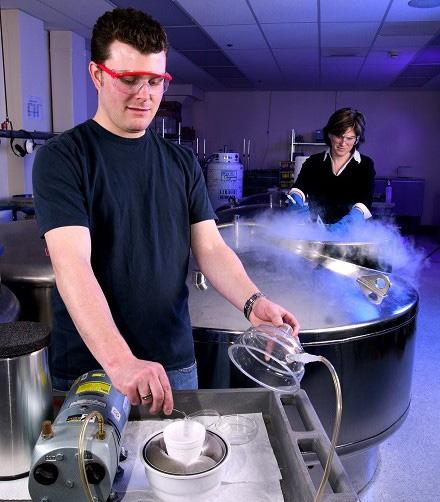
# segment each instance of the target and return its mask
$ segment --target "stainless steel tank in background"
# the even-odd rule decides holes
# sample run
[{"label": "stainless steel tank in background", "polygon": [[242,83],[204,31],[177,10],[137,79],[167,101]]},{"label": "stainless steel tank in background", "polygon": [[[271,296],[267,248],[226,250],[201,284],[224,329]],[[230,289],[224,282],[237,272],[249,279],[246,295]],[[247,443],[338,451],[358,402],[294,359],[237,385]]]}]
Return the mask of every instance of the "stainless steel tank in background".
[{"label": "stainless steel tank in background", "polygon": [[[341,380],[343,401],[343,416],[337,451],[356,489],[361,490],[372,477],[377,465],[378,445],[403,423],[410,407],[418,293],[399,277],[391,276],[392,285],[387,295],[378,306],[368,300],[356,280],[338,274],[293,253],[274,256],[265,255],[261,248],[253,250],[252,246],[237,250],[249,275],[269,298],[285,307],[297,316],[301,325],[300,341],[308,352],[321,355],[329,359],[335,367]],[[242,312],[235,309],[208,284],[208,289],[190,287],[189,301],[199,372],[200,388],[248,387],[253,385],[229,362],[227,350],[237,334],[250,327]],[[308,365],[302,384],[328,434],[334,421],[335,399],[332,381],[325,368],[318,365]],[[221,231],[230,231],[234,234],[236,230],[229,227]],[[188,278],[189,283],[193,275],[190,267]]]},{"label": "stainless steel tank in background", "polygon": [[219,152],[211,156],[207,165],[207,187],[210,200],[214,210],[225,203],[230,199],[241,199],[243,191],[243,177],[244,167],[240,162],[239,153],[223,152]]},{"label": "stainless steel tank in background", "polygon": [[0,323],[12,322],[17,320],[20,314],[20,305],[16,297],[11,290],[1,283],[1,277],[0,279]]},{"label": "stainless steel tank in background", "polygon": [[52,418],[52,387],[48,363],[48,344],[50,335],[49,328],[39,323],[26,322],[0,323],[0,480],[8,480],[23,477],[29,473],[33,448],[40,433],[42,421]]},{"label": "stainless steel tank in background", "polygon": [[46,248],[44,239],[40,238],[37,224],[35,219],[8,222],[0,224],[0,241],[4,248],[4,253],[0,260],[0,274],[3,283],[15,294],[21,305],[21,320],[41,322],[49,326],[51,325],[51,295],[55,280],[51,263]]}]

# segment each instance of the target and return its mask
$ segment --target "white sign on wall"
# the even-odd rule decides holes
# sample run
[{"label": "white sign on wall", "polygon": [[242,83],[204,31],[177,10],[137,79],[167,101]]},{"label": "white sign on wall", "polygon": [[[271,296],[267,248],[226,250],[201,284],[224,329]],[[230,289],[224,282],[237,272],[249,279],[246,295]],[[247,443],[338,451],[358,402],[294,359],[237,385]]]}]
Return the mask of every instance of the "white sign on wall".
[{"label": "white sign on wall", "polygon": [[35,120],[41,120],[43,117],[43,103],[42,98],[35,96],[29,96],[26,103],[26,114],[28,119]]}]

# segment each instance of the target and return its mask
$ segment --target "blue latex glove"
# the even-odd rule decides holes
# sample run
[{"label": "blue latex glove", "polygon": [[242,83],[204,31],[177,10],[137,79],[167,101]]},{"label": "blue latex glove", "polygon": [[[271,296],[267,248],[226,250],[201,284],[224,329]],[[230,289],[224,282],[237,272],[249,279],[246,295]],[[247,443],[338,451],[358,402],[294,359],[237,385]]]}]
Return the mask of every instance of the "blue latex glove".
[{"label": "blue latex glove", "polygon": [[295,193],[291,193],[293,194],[287,194],[288,204],[288,208],[291,209],[295,209],[304,208],[304,202],[302,198],[299,194]]},{"label": "blue latex glove", "polygon": [[292,211],[297,215],[303,217],[308,217],[310,213],[308,207],[306,207],[302,198],[299,194],[295,193],[287,194],[287,210]]},{"label": "blue latex glove", "polygon": [[363,213],[359,210],[353,207],[348,214],[343,217],[336,223],[327,225],[327,229],[332,232],[336,232],[341,233],[345,232],[349,230],[351,226],[361,224],[365,222],[364,218]]}]

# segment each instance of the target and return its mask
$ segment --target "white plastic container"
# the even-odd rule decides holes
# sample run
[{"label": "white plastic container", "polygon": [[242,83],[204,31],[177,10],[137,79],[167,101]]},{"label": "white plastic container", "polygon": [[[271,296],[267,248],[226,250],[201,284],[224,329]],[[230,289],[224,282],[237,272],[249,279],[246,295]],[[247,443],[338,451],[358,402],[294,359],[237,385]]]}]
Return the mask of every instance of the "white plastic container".
[{"label": "white plastic container", "polygon": [[198,458],[201,452],[203,444],[205,440],[206,429],[199,421],[187,420],[179,420],[171,423],[166,426],[163,432],[164,439],[168,455],[172,458],[186,464],[190,463]]},{"label": "white plastic container", "polygon": [[243,176],[244,166],[239,162],[239,153],[220,152],[213,155],[212,160],[208,163],[207,170],[207,186],[210,199],[214,210],[221,206],[227,204],[230,198],[241,199],[243,194]]}]

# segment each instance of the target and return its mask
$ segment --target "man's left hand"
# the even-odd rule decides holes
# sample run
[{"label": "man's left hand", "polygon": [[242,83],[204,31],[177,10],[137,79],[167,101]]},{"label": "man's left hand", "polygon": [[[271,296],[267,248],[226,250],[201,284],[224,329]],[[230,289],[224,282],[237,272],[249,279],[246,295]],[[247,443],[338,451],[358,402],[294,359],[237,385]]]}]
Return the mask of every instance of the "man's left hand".
[{"label": "man's left hand", "polygon": [[269,300],[265,297],[261,297],[256,300],[249,318],[250,322],[255,326],[262,324],[267,324],[269,323],[277,327],[287,324],[293,328],[293,335],[298,336],[300,327],[299,323],[293,314],[281,306]]}]

